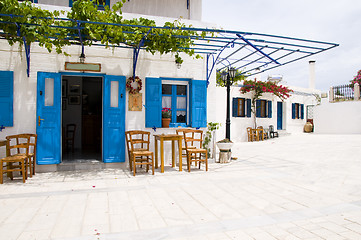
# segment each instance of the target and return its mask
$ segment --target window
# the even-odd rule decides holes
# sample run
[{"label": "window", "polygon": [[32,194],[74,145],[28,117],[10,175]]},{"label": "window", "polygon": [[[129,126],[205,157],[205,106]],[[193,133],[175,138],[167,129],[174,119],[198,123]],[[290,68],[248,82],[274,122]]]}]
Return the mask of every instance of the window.
[{"label": "window", "polygon": [[147,78],[146,77],[145,86],[145,91],[146,127],[152,128],[155,127],[161,127],[161,111],[163,107],[171,108],[172,112],[171,122],[170,126],[173,127],[183,126],[200,127],[206,127],[206,102],[207,86],[206,81],[201,80],[179,79],[148,78]]},{"label": "window", "polygon": [[[110,4],[110,0],[98,0],[98,10],[104,10],[105,5],[106,6],[109,6]],[[69,7],[72,7],[73,3],[75,0],[69,0]]]},{"label": "window", "polygon": [[0,126],[10,127],[13,126],[13,72],[11,71],[0,71]]},{"label": "window", "polygon": [[294,103],[292,103],[292,119],[304,119],[304,104]]},{"label": "window", "polygon": [[251,99],[239,98],[233,98],[233,109],[232,116],[235,117],[251,117]]},{"label": "window", "polygon": [[162,85],[162,108],[170,108],[172,112],[171,118],[171,122],[170,126],[186,126],[187,122],[187,115],[188,117],[187,110],[187,95],[188,81],[182,84],[178,83],[179,84],[173,84],[168,81]]},{"label": "window", "polygon": [[256,100],[256,117],[263,118],[272,118],[272,101],[262,100]]}]

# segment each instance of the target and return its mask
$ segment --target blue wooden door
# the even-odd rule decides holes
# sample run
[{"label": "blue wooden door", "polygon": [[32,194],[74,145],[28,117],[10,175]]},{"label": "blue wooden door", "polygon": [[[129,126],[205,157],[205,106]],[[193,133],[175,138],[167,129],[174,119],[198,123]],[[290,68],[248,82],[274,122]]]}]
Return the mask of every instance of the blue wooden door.
[{"label": "blue wooden door", "polygon": [[107,163],[114,162],[125,162],[125,99],[126,95],[125,90],[125,84],[126,80],[124,76],[115,76],[107,75],[104,77],[103,100],[103,162]]},{"label": "blue wooden door", "polygon": [[283,102],[277,102],[277,129],[279,130],[283,129]]},{"label": "blue wooden door", "polygon": [[37,81],[37,111],[36,120],[38,140],[37,141],[37,156],[36,158],[37,164],[57,164],[61,162],[61,90],[61,75],[58,73],[38,72]]}]

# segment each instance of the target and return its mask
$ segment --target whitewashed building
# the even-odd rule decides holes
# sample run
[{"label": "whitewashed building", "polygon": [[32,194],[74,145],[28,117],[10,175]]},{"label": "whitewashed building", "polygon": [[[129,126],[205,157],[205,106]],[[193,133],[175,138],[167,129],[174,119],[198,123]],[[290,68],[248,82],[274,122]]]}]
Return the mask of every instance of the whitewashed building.
[{"label": "whitewashed building", "polygon": [[[0,126],[4,127],[0,133],[0,139],[4,139],[7,135],[30,132],[38,134],[38,143],[37,162],[39,171],[57,170],[67,160],[81,159],[98,160],[106,164],[118,163],[125,168],[127,159],[124,130],[143,129],[156,133],[175,133],[175,127],[184,127],[205,128],[208,122],[221,122],[223,127],[216,133],[218,141],[224,136],[226,96],[224,88],[216,87],[215,74],[220,54],[230,50],[234,50],[235,41],[225,41],[226,37],[220,36],[213,45],[207,44],[208,51],[202,59],[195,59],[184,54],[180,55],[185,60],[179,69],[172,55],[153,55],[144,51],[140,51],[136,68],[136,74],[142,81],[143,85],[140,98],[136,99],[138,108],[133,108],[134,98],[129,105],[130,96],[125,87],[126,79],[133,75],[133,49],[118,48],[109,49],[99,46],[85,47],[86,63],[95,63],[102,68],[97,72],[70,70],[66,67],[66,63],[79,62],[81,46],[70,46],[65,49],[71,56],[60,55],[51,53],[35,44],[31,45],[30,65],[28,69],[26,54],[18,45],[10,46],[6,40],[0,40],[0,103],[1,109]],[[202,0],[155,0],[131,1],[124,3],[123,14],[125,18],[147,17],[153,19],[160,25],[167,21],[173,21],[181,17],[183,22],[196,28],[211,29],[213,25],[201,22]],[[276,128],[290,132],[301,132],[306,119],[307,106],[317,104],[314,95],[316,90],[291,88],[296,91],[284,104],[277,98],[265,94],[263,100],[268,101],[263,114],[257,121],[258,125],[267,127],[272,124]],[[244,106],[242,115],[232,114],[232,141],[246,141],[246,128],[253,125],[252,119],[248,116],[247,101],[252,97],[248,94],[241,95],[238,91],[239,87],[232,87],[232,99],[243,99]],[[76,124],[75,153],[66,150],[61,144],[67,124]],[[48,0],[34,0],[42,8],[67,10],[72,4],[71,0],[54,1]],[[237,43],[243,48],[249,47],[255,50],[256,55],[263,54],[277,64],[277,56],[273,59],[268,56],[259,46],[252,44],[237,32],[223,31],[223,34],[234,34],[242,43]],[[174,114],[172,128],[161,128],[161,107],[172,107]],[[209,52],[212,47],[218,49],[214,58]],[[114,1],[104,0],[103,4],[112,5]],[[323,50],[331,48],[328,44]],[[303,51],[290,50],[298,53]]]}]

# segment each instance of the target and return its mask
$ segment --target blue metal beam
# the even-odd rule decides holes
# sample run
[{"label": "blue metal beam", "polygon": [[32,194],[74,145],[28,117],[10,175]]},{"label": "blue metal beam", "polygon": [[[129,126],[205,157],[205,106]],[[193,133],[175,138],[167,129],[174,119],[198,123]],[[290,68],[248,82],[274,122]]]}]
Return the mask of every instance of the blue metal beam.
[{"label": "blue metal beam", "polygon": [[141,47],[143,47],[145,40],[148,35],[152,29],[153,28],[150,28],[147,33],[143,36],[138,46],[136,47],[134,47],[133,52],[133,80],[134,82],[136,75],[135,77],[137,62],[138,58]]},{"label": "blue metal beam", "polygon": [[[229,48],[229,45],[233,45],[231,46],[234,47],[233,42],[229,42],[223,47],[221,49],[218,54],[216,58],[214,58],[214,54],[207,54],[207,63],[206,67],[207,73],[205,74],[207,74],[206,78],[207,82],[207,87],[209,84],[209,80],[213,70],[219,58],[223,51],[227,48]],[[212,56],[213,60],[213,61],[210,71],[209,68],[209,64],[210,56]]]},{"label": "blue metal beam", "polygon": [[[258,52],[260,51],[257,50],[255,51],[254,51],[246,56],[244,56],[244,57],[237,60],[231,63],[230,65],[234,65],[234,64],[246,59],[251,56],[257,53]],[[223,70],[225,67],[224,67],[220,69],[219,70],[219,71]],[[259,49],[261,50],[264,48]]]},{"label": "blue metal beam", "polygon": [[235,34],[244,41],[250,46],[252,47],[259,52],[271,60],[278,64],[281,64],[279,63],[275,60],[272,58],[255,46],[245,38],[241,35],[239,34]]},{"label": "blue metal beam", "polygon": [[[84,53],[84,40],[88,41],[92,41],[92,45],[105,46],[101,44],[99,39],[91,39],[90,36],[81,35],[82,30],[89,24],[96,24],[104,26],[104,31],[106,31],[106,26],[112,26],[119,27],[119,30],[127,34],[138,34],[139,31],[143,32],[143,37],[139,44],[134,48],[135,44],[124,42],[116,42],[110,45],[111,47],[128,48],[133,48],[133,77],[134,77],[140,50],[144,49],[144,45],[148,34],[152,34],[150,29],[170,29],[187,31],[212,33],[212,35],[201,37],[194,34],[190,36],[183,36],[171,35],[176,39],[190,38],[193,41],[190,47],[179,49],[191,50],[199,54],[207,54],[207,79],[208,83],[213,70],[218,65],[226,67],[232,66],[239,69],[250,66],[253,68],[244,71],[251,74],[255,69],[261,67],[266,71],[322,52],[338,46],[338,44],[304,39],[257,33],[203,28],[191,28],[193,27],[177,28],[136,25],[116,23],[93,22],[76,20],[64,18],[56,18],[57,21],[68,21],[77,22],[73,26],[67,27],[55,24],[50,27],[73,30],[77,30],[79,37],[69,33],[65,40],[69,41],[69,44],[79,44],[82,48],[82,53]],[[30,64],[30,48],[24,36],[23,40],[28,63],[28,75]],[[272,58],[270,55],[279,51],[280,58]],[[9,16],[13,18],[24,16],[6,14],[0,14],[0,16]],[[298,56],[292,56],[285,62],[278,61],[296,53]],[[36,24],[24,23],[19,23],[19,26],[33,26]],[[13,37],[4,33],[0,38],[9,38]],[[255,54],[262,54],[256,60],[254,56],[251,56]],[[11,24],[15,24],[12,22],[0,21],[0,23]],[[56,39],[58,35],[48,36],[46,37]],[[247,46],[253,48],[250,54],[246,50],[251,50]],[[17,35],[21,38],[20,27]],[[271,53],[267,53],[266,49],[272,49]],[[239,64],[240,61],[246,61],[246,64]],[[187,0],[187,7],[189,7],[190,0]],[[227,52],[226,58],[221,56]],[[269,64],[277,64],[268,68]],[[260,61],[265,58],[270,61]],[[236,47],[236,49],[230,49]]]},{"label": "blue metal beam", "polygon": [[77,21],[76,20],[78,32],[81,46],[82,54],[81,52],[81,57],[84,57],[85,58],[84,50],[83,37],[82,39],[81,28],[81,23]]},{"label": "blue metal beam", "polygon": [[21,32],[21,28],[20,24],[16,23],[15,23],[17,27],[17,35],[18,37],[22,37],[25,51],[27,63],[27,75],[29,78],[30,74],[30,46],[27,42],[25,36],[22,36]]},{"label": "blue metal beam", "polygon": [[[266,57],[267,56],[261,56],[261,57],[249,62],[249,63],[246,64],[238,67],[235,69],[240,69],[245,67],[249,65],[257,62],[262,59]],[[282,49],[277,49],[272,52],[267,55],[270,56],[270,55],[275,53],[281,50]]]}]

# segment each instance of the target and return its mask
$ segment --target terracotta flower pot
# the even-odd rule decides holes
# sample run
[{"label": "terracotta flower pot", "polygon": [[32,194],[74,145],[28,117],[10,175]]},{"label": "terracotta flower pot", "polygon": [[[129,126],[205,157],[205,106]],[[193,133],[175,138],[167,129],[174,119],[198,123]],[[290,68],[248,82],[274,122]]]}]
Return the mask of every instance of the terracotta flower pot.
[{"label": "terracotta flower pot", "polygon": [[171,118],[162,118],[162,127],[165,128],[169,128],[169,123],[170,125]]}]

